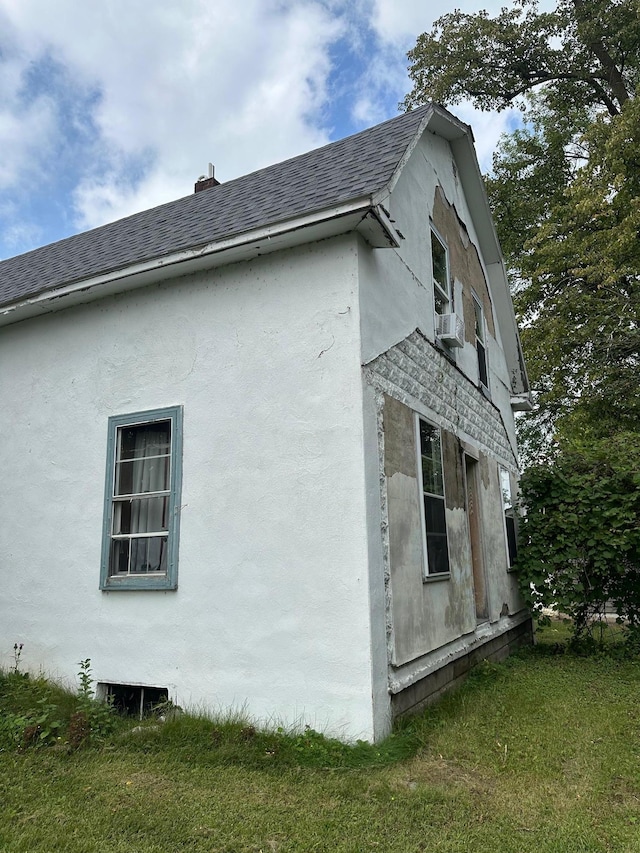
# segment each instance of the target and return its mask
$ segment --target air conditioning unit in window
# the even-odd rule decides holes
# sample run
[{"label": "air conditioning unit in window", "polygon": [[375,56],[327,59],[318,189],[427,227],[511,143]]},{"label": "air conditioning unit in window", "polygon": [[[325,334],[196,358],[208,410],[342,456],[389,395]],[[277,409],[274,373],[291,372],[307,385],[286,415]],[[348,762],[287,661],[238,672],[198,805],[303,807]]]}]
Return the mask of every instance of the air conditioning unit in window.
[{"label": "air conditioning unit in window", "polygon": [[437,324],[436,329],[437,338],[443,343],[451,347],[464,347],[464,321],[456,313],[451,314],[441,314],[436,317]]}]

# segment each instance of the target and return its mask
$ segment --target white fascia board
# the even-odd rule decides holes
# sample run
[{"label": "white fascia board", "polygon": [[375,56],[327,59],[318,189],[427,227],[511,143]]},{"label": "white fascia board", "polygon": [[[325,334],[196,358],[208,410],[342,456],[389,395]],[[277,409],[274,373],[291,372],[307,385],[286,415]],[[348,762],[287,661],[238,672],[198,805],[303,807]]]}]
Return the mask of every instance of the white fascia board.
[{"label": "white fascia board", "polygon": [[489,280],[489,285],[493,298],[493,305],[501,336],[503,349],[509,373],[511,395],[526,397],[529,393],[529,383],[511,297],[508,284],[504,262],[490,264],[486,267]]},{"label": "white fascia board", "polygon": [[532,397],[530,393],[526,394],[516,395],[512,394],[510,397],[510,403],[512,411],[521,412],[530,412],[534,410],[534,405]]},{"label": "white fascia board", "polygon": [[398,248],[400,244],[400,234],[396,230],[383,206],[380,204],[370,207],[356,229],[362,235],[372,248]]},{"label": "white fascia board", "polygon": [[203,269],[249,260],[258,256],[305,243],[318,241],[357,229],[372,246],[381,247],[400,245],[397,233],[382,210],[373,205],[370,197],[364,197],[311,214],[251,231],[193,249],[185,250],[65,285],[4,306],[0,310],[0,326],[19,322],[30,317],[63,309],[75,304],[81,304],[128,290],[136,289],[174,277],[188,275]]}]

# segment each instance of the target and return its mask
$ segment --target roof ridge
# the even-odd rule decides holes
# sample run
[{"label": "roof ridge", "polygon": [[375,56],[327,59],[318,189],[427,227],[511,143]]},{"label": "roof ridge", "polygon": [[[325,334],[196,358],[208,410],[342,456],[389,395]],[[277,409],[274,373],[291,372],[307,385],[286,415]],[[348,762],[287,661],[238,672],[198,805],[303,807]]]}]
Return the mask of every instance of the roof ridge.
[{"label": "roof ridge", "polygon": [[93,278],[181,251],[197,248],[253,230],[300,217],[365,197],[370,197],[389,184],[408,149],[412,145],[422,122],[431,105],[426,105],[350,135],[238,177],[198,193],[193,193],[61,239],[0,262],[0,305],[8,306],[27,298],[88,278]]}]

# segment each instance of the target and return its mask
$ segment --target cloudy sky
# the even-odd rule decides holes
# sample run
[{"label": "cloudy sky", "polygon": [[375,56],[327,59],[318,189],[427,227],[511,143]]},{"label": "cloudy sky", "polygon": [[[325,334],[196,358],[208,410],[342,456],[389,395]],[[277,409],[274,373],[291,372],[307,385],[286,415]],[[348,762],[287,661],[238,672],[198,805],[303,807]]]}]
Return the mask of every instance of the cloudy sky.
[{"label": "cloudy sky", "polygon": [[[454,7],[441,0],[120,0],[0,0],[0,260],[191,192],[195,181],[212,161],[222,182],[352,133],[398,114],[398,103],[409,90],[406,52],[439,15]],[[479,114],[463,104],[454,111],[473,126],[481,164],[489,166],[491,152],[510,115]],[[470,13],[484,7],[495,12],[505,1],[460,0],[456,5]]]}]

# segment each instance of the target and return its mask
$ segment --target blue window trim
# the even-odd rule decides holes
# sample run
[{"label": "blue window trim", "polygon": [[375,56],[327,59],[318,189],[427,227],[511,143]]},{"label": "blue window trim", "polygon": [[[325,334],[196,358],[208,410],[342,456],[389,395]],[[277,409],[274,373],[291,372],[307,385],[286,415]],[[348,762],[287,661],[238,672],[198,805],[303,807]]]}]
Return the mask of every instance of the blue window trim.
[{"label": "blue window trim", "polygon": [[[102,538],[100,589],[106,591],[152,590],[173,590],[178,586],[179,523],[181,500],[182,465],[183,411],[181,405],[109,417],[108,423],[107,454],[104,499],[104,514]],[[150,423],[171,420],[171,471],[170,488],[167,574],[160,576],[131,576],[121,577],[109,575],[109,564],[113,510],[113,489],[115,470],[116,440],[119,427]]]}]

